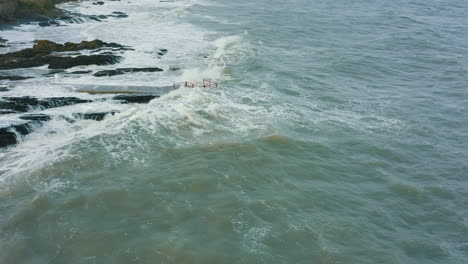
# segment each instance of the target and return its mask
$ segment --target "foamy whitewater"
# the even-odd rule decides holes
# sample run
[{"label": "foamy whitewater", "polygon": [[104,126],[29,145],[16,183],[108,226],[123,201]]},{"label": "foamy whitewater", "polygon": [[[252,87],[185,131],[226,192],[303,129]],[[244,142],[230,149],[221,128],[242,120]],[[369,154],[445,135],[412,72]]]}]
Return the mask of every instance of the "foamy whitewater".
[{"label": "foamy whitewater", "polygon": [[[106,99],[114,95],[92,95],[76,91],[85,88],[114,87],[151,93],[180,82],[200,83],[207,79],[220,83],[218,88],[181,88],[168,92],[146,104],[123,104],[108,100],[30,111],[49,115],[52,119],[35,128],[16,145],[0,149],[0,264],[19,263],[427,263],[467,263],[468,257],[468,89],[468,2],[460,0],[366,1],[318,1],[314,0],[268,1],[187,0],[183,1],[130,0],[126,1],[105,1],[105,5],[94,5],[92,1],[71,2],[59,6],[65,10],[85,15],[108,15],[114,12],[126,12],[127,18],[110,17],[100,22],[88,18],[78,23],[61,22],[60,26],[41,27],[35,22],[0,31],[9,46],[0,50],[4,53],[31,47],[37,38],[61,43],[98,39],[130,46],[133,50],[116,51],[124,59],[116,65],[75,67],[49,76],[47,67],[3,71],[3,74],[35,76],[23,81],[3,81],[11,90],[0,92],[0,97],[77,97],[85,99]],[[95,77],[91,74],[71,75],[66,72],[130,68],[159,67],[163,72],[140,72],[107,77]],[[77,117],[74,113],[91,113],[115,111],[100,122]],[[20,114],[0,114],[1,126],[21,123]],[[169,50],[164,56],[158,54],[161,49]]]}]

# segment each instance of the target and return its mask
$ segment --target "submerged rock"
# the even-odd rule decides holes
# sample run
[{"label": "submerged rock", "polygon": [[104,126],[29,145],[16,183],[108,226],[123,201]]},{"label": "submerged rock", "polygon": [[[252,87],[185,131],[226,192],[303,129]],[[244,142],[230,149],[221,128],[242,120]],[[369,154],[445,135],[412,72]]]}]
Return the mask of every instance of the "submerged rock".
[{"label": "submerged rock", "polygon": [[148,68],[120,68],[113,70],[105,70],[94,73],[94,76],[98,77],[109,76],[119,75],[127,73],[138,72],[159,72],[163,71],[162,69],[155,67],[150,67]]}]

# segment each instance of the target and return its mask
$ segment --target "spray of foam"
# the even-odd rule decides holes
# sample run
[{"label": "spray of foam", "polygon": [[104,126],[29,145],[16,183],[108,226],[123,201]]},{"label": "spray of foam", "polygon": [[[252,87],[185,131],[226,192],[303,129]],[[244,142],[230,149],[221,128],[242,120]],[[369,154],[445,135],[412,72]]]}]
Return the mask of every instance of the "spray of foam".
[{"label": "spray of foam", "polygon": [[254,54],[253,50],[250,44],[246,39],[247,32],[242,35],[238,35],[223,37],[212,42],[211,44],[215,49],[211,56],[206,58],[207,66],[201,66],[185,70],[181,76],[180,81],[187,81],[197,83],[201,82],[205,79],[220,81],[221,80],[228,80],[232,78],[228,74],[230,66],[238,65],[244,62],[253,56]]},{"label": "spray of foam", "polygon": [[210,60],[212,62],[223,65],[236,65],[240,64],[244,62],[249,58],[253,56],[253,50],[251,44],[246,40],[248,33],[246,32],[242,35],[238,35],[223,37],[216,40],[212,43],[216,48],[216,51],[211,55]]},{"label": "spray of foam", "polygon": [[[30,135],[26,136],[26,140],[14,147],[8,148],[0,158],[0,182],[7,182],[21,175],[27,177],[36,171],[49,167],[67,160],[82,160],[86,164],[86,160],[90,153],[99,153],[107,163],[116,165],[122,162],[130,162],[140,165],[149,165],[146,160],[154,154],[155,149],[168,147],[173,148],[190,146],[194,144],[205,144],[217,139],[222,140],[255,135],[272,133],[270,110],[260,105],[254,105],[244,102],[235,96],[226,93],[221,89],[185,88],[173,91],[146,105],[125,105],[102,102],[85,104],[44,111],[56,117],[46,123]],[[71,124],[67,121],[73,118],[72,114],[78,112],[99,112],[106,108],[118,110],[117,114],[108,117],[100,122],[76,119]],[[68,118],[59,118],[64,115]]]},{"label": "spray of foam", "polygon": [[184,71],[180,79],[180,81],[187,81],[193,83],[202,83],[204,79],[214,80],[218,80],[222,79],[224,73],[226,68],[225,67],[215,66],[209,66],[211,67],[202,68],[198,68],[188,69]]}]

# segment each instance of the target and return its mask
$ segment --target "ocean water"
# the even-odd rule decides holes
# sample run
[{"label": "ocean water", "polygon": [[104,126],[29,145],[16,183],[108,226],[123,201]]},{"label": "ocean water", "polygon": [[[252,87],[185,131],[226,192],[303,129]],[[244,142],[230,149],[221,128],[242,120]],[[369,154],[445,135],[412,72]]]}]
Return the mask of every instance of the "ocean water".
[{"label": "ocean water", "polygon": [[[59,73],[52,76],[42,76],[47,67],[7,71],[12,74],[36,74],[36,78],[9,84],[13,88],[0,96],[71,96],[97,98],[74,91],[86,85],[158,87],[184,81],[199,82],[206,78],[220,83],[218,88],[180,88],[146,104],[123,105],[107,101],[34,111],[51,115],[53,119],[24,138],[20,144],[0,150],[0,263],[54,264],[67,263],[443,263],[468,263],[468,2],[463,0],[329,1],[318,0],[258,1],[195,0],[167,2],[152,0],[107,1],[101,6],[88,1],[63,4],[61,8],[86,15],[107,15],[115,11],[125,12],[129,18],[110,18],[101,22],[90,20],[53,27],[40,27],[35,24],[23,25],[0,32],[10,45],[4,52],[30,47],[34,39],[47,39],[59,42],[99,39],[131,46],[134,50],[122,52],[124,60],[118,65],[77,67],[69,70],[97,70],[121,67],[162,67],[165,72],[127,74],[105,78]],[[62,117],[78,112],[97,112],[110,110],[120,111],[100,122],[80,119],[71,124]],[[18,123],[16,115],[2,115],[0,124]],[[157,54],[160,48],[169,49],[165,57]],[[166,71],[172,67],[180,67],[180,71]]]}]

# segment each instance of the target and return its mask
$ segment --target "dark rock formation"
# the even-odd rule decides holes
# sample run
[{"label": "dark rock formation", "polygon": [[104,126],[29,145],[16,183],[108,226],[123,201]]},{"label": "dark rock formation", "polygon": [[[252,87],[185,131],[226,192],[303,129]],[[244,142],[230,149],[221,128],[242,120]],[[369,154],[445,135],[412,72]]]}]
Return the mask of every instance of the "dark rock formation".
[{"label": "dark rock formation", "polygon": [[105,47],[108,48],[117,49],[124,48],[123,46],[115,43],[107,43],[100,40],[86,41],[79,43],[74,43],[68,42],[64,44],[60,44],[46,40],[37,40],[33,48],[29,48],[14,52],[4,54],[0,54],[0,70],[22,68],[36,67],[48,64],[50,69],[68,68],[80,65],[89,65],[93,64],[100,65],[104,65],[117,63],[120,59],[120,57],[112,55],[96,55],[72,57],[67,57],[55,55],[49,55],[53,52],[66,52],[97,49]]},{"label": "dark rock formation", "polygon": [[1,57],[1,54],[0,56],[0,70],[4,70],[21,68],[25,68],[38,67],[44,65],[48,63],[48,58],[37,56],[39,57],[25,57],[21,58],[9,57]]},{"label": "dark rock formation", "polygon": [[156,98],[158,98],[160,97],[155,95],[137,94],[130,94],[126,95],[118,95],[113,98],[114,100],[118,100],[122,102],[123,103],[147,103],[152,100]]},{"label": "dark rock formation", "polygon": [[10,90],[11,89],[7,86],[0,86],[0,92],[5,92]]},{"label": "dark rock formation", "polygon": [[23,80],[32,78],[34,77],[24,76],[0,76],[0,80],[8,80],[12,81]]},{"label": "dark rock formation", "polygon": [[120,68],[113,70],[105,70],[94,73],[94,76],[98,77],[109,76],[119,75],[127,73],[138,72],[159,72],[163,71],[162,69],[155,67],[150,67],[148,68]]},{"label": "dark rock formation", "polygon": [[81,55],[83,56],[71,57],[53,57],[48,60],[50,70],[51,69],[64,69],[71,68],[76,66],[85,65],[106,65],[118,63],[120,61],[121,57],[113,55],[91,55],[87,56]]},{"label": "dark rock formation", "polygon": [[3,127],[1,128],[0,129],[0,147],[4,147],[15,144],[17,143],[17,139],[16,134],[9,128]]},{"label": "dark rock formation", "polygon": [[157,54],[161,56],[165,55],[166,53],[167,55],[168,50],[166,49],[160,49],[158,53]]},{"label": "dark rock formation", "polygon": [[116,12],[112,12],[111,16],[110,14],[109,16],[120,18],[125,18],[129,16],[125,13],[123,12],[114,11]]},{"label": "dark rock formation", "polygon": [[31,133],[32,132],[34,127],[39,125],[42,123],[39,121],[31,121],[24,123],[20,124],[12,125],[8,127],[1,127],[0,130],[0,147],[4,147],[15,144],[19,141],[17,136],[23,136]]},{"label": "dark rock formation", "polygon": [[80,43],[75,43],[67,42],[63,44],[56,43],[48,40],[37,40],[35,44],[32,49],[33,51],[46,53],[49,54],[52,52],[76,51],[87,49],[95,49],[104,47],[119,48],[123,48],[123,46],[119,44],[115,43],[107,43],[100,40],[87,41],[83,41]]},{"label": "dark rock formation", "polygon": [[88,74],[92,72],[91,70],[86,70],[88,71],[75,71],[69,73],[71,74]]},{"label": "dark rock formation", "polygon": [[29,109],[34,108],[46,109],[76,104],[83,103],[87,103],[92,101],[73,97],[65,97],[43,98],[40,99],[32,97],[5,97],[0,103],[0,110],[4,110],[18,112],[27,112]]},{"label": "dark rock formation", "polygon": [[89,120],[102,121],[105,117],[109,115],[113,115],[118,112],[114,111],[109,111],[111,112],[106,112],[88,113],[79,113],[73,114],[74,117],[78,119],[84,119]]},{"label": "dark rock formation", "polygon": [[27,114],[29,115],[24,115],[19,118],[21,119],[31,121],[47,121],[51,120],[51,117],[47,115],[41,114]]}]

